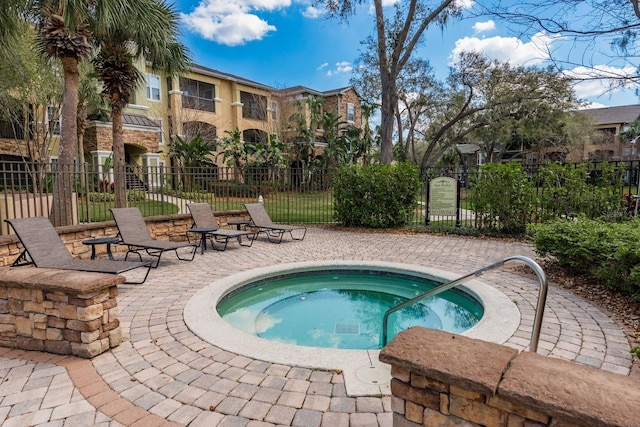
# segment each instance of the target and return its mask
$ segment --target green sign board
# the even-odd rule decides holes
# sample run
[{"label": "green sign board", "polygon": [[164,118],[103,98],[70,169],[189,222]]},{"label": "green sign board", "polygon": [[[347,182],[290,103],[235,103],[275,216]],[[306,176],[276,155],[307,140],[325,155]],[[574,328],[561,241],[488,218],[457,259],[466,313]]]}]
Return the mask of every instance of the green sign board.
[{"label": "green sign board", "polygon": [[457,182],[455,179],[447,177],[439,177],[431,180],[429,191],[429,210],[431,215],[444,216],[456,216],[457,188]]}]

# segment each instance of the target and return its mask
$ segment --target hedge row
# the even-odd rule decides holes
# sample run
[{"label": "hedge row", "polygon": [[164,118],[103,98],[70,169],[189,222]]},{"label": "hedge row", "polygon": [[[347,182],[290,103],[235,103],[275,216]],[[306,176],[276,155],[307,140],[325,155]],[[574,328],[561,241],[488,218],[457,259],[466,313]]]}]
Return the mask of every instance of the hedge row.
[{"label": "hedge row", "polygon": [[606,284],[620,289],[632,295],[636,299],[640,298],[640,219],[636,219],[619,223],[615,223],[584,219],[573,221],[560,221],[553,223],[533,227],[535,251],[542,256],[552,255],[561,266],[573,272],[582,274],[587,273],[593,275]]}]

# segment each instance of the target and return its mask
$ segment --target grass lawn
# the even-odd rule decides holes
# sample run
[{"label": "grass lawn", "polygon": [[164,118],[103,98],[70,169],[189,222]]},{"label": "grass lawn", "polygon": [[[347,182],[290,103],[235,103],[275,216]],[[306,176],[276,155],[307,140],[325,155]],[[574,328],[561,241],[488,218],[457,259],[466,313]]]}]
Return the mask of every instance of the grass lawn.
[{"label": "grass lawn", "polygon": [[[334,223],[334,204],[332,191],[310,193],[288,192],[274,192],[264,198],[264,206],[274,222],[280,223],[303,224],[327,224]],[[217,197],[211,193],[202,193],[197,202],[208,202],[214,212],[240,210],[244,210],[244,203],[256,203],[258,199],[251,197]],[[146,200],[146,201],[129,202],[127,206],[140,208],[143,216],[153,216],[179,213],[179,209],[177,205],[167,202]],[[113,202],[92,202],[91,207],[91,215],[90,222],[95,222],[112,220],[109,208],[113,207]],[[424,224],[424,203],[415,213],[411,221],[415,225]],[[80,219],[83,223],[87,221],[87,205],[85,201],[80,201],[78,205]],[[456,221],[443,219],[439,221],[432,221],[432,225],[454,225]],[[471,208],[470,204],[467,199],[462,199],[462,208]],[[190,203],[189,199],[183,199],[185,203]],[[463,224],[466,218],[462,217]]]},{"label": "grass lawn", "polygon": [[[325,192],[303,193],[294,192],[284,193],[274,193],[264,198],[264,205],[274,223],[275,222],[301,224],[308,224],[329,223],[333,222],[333,195],[331,191]],[[235,210],[244,210],[244,203],[256,203],[258,200],[251,198],[215,198],[209,203],[214,211]]]}]

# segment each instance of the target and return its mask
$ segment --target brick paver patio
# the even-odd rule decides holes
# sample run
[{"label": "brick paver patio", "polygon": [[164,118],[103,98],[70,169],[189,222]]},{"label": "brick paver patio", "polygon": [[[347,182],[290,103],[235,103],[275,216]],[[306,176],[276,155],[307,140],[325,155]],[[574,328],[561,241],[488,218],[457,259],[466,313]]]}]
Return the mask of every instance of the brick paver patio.
[{"label": "brick paver patio", "polygon": [[[163,426],[167,425],[212,426],[392,426],[391,396],[351,397],[346,395],[341,373],[275,364],[249,358],[205,342],[189,330],[183,320],[182,312],[190,297],[204,286],[237,272],[279,263],[316,260],[375,260],[428,266],[464,274],[512,255],[534,256],[531,247],[526,243],[442,236],[351,233],[311,228],[304,241],[272,244],[260,239],[250,248],[241,248],[232,242],[225,252],[208,251],[191,262],[180,262],[168,255],[143,285],[122,285],[118,297],[121,323],[126,342],[91,361],[49,354],[0,348],[0,417],[3,426]],[[630,345],[623,331],[600,310],[578,297],[551,284],[538,352],[627,375],[631,364]],[[521,313],[521,326],[505,344],[521,350],[529,344],[537,292],[537,281],[534,276],[507,267],[485,274],[481,280],[504,292],[517,306]]]}]

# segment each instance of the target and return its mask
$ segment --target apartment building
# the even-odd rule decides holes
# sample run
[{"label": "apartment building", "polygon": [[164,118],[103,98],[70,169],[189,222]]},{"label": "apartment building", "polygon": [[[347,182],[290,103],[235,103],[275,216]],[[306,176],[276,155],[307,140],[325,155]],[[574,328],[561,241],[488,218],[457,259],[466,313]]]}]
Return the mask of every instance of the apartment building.
[{"label": "apartment building", "polygon": [[[581,162],[620,161],[635,161],[640,160],[640,150],[638,146],[640,139],[633,139],[629,142],[622,139],[620,135],[630,130],[634,123],[640,121],[640,104],[580,110],[579,112],[587,116],[591,125],[591,130],[584,140],[572,145],[547,147],[538,150],[536,146],[528,150],[516,147],[501,158],[503,162],[517,161],[529,164],[535,164],[547,161],[576,163]],[[467,164],[480,165],[489,162],[476,144],[459,144],[458,149],[466,158]],[[501,148],[497,147],[496,152]]]},{"label": "apartment building", "polygon": [[[172,137],[178,135],[189,138],[198,134],[207,139],[219,138],[236,129],[240,130],[244,143],[268,142],[269,135],[275,134],[283,141],[287,141],[288,122],[294,109],[293,103],[311,96],[323,99],[323,111],[336,111],[342,121],[352,126],[362,126],[361,103],[357,94],[350,86],[322,92],[301,86],[282,89],[273,87],[241,77],[199,65],[193,65],[186,74],[180,77],[169,77],[161,72],[153,71],[145,62],[139,62],[138,68],[145,71],[145,82],[137,87],[123,113],[123,122],[126,162],[132,165],[152,169],[160,166],[169,167],[171,162],[167,155]],[[0,161],[20,161],[25,158],[32,160],[56,162],[60,123],[53,108],[38,108],[40,118],[28,118],[30,123],[29,134],[44,128],[48,129],[51,139],[44,153],[38,156],[29,156],[26,151],[17,149],[26,132],[16,133],[10,123],[0,122]],[[106,165],[112,156],[112,122],[97,119],[89,120],[84,136],[84,161],[92,165]],[[322,130],[318,129],[316,147],[319,153],[326,145]],[[224,160],[213,152],[212,156],[221,167]]]},{"label": "apartment building", "polygon": [[634,122],[640,120],[640,104],[631,105],[582,110],[581,112],[589,116],[594,127],[594,131],[590,140],[582,144],[572,147],[568,157],[573,161],[624,161],[640,159],[640,153],[637,147],[638,141],[634,140],[631,144],[620,139],[621,133],[626,132]]},{"label": "apartment building", "polygon": [[[194,65],[184,76],[170,78],[147,68],[145,86],[138,88],[124,112],[125,150],[127,163],[144,167],[169,166],[170,159],[166,155],[173,134],[191,138],[198,134],[207,139],[227,136],[226,132],[240,130],[244,143],[268,142],[269,135],[275,134],[286,143],[285,123],[290,117],[293,108],[293,101],[312,96],[322,98],[324,111],[336,111],[343,121],[353,126],[362,126],[360,98],[351,86],[323,92],[299,86],[292,88],[280,89],[199,65]],[[111,155],[111,122],[92,121],[87,128],[85,138],[85,160],[93,164],[104,164]],[[322,131],[318,130],[317,148],[321,151],[323,146]],[[222,159],[213,152],[212,156],[221,167]]]}]

